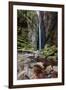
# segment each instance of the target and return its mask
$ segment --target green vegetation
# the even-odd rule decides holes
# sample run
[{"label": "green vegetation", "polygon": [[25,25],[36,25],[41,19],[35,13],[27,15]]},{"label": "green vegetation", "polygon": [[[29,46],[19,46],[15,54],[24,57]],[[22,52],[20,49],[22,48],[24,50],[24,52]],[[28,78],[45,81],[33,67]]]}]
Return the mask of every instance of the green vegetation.
[{"label": "green vegetation", "polygon": [[[39,26],[38,25],[39,21],[38,20],[37,12],[36,11],[22,10],[17,10],[17,47],[18,51],[29,51],[27,50],[32,51],[37,50],[37,43],[38,33],[37,31]],[[45,19],[44,22],[42,21],[43,24],[42,25],[46,24],[45,25],[45,29],[46,39],[44,49],[41,50],[41,55],[45,58],[52,59],[50,58],[57,59],[57,13],[48,12],[44,12],[47,13],[45,17],[44,13],[39,12],[42,14],[40,14],[41,16],[39,17],[43,18],[43,15]],[[49,17],[49,18],[46,17],[50,16]]]},{"label": "green vegetation", "polygon": [[54,45],[51,46],[50,44],[46,44],[44,49],[42,50],[41,51],[42,58],[43,57],[47,59],[52,59],[56,60],[57,58],[57,47]]},{"label": "green vegetation", "polygon": [[18,26],[17,29],[17,33],[18,31],[17,36],[17,49],[20,50],[30,50],[28,49],[32,50],[36,48],[32,47],[35,45],[32,45],[32,40],[31,40],[33,32],[35,31],[36,33],[35,29],[36,31],[37,26],[38,22],[37,24],[36,16],[36,12],[34,11],[18,10],[17,13],[17,23],[18,21],[17,26]]}]

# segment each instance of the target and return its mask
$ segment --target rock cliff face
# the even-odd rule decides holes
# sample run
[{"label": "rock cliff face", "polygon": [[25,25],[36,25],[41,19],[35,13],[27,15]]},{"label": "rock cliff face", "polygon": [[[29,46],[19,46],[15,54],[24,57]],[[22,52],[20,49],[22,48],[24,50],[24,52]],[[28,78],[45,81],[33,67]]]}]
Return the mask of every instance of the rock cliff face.
[{"label": "rock cliff face", "polygon": [[[31,11],[24,10],[22,11],[21,9],[19,12],[18,10],[18,14],[17,23],[18,21],[17,25],[18,25],[17,29],[18,33],[17,32],[18,36],[17,34],[18,38],[18,48],[35,48],[35,50],[40,48],[39,47],[40,42],[39,44],[40,39],[41,37],[41,48],[44,48],[45,44],[48,43],[57,45],[57,39],[58,35],[57,37],[58,25],[57,27],[58,21],[58,15],[57,14],[59,13],[55,12],[53,12],[49,11],[51,12],[47,11]],[[37,13],[37,12],[39,13],[39,17]],[[41,35],[39,36],[40,33],[41,31]],[[40,30],[40,31],[39,33],[39,28]]]},{"label": "rock cliff face", "polygon": [[42,18],[41,27],[45,26],[43,27],[45,28],[40,28],[44,30],[45,34],[45,35],[44,36],[42,32],[42,35],[45,37],[46,34],[46,38],[45,43],[47,42],[51,42],[49,43],[57,45],[57,38],[58,26],[57,27],[58,21],[58,17],[57,12],[40,12],[41,20]]},{"label": "rock cliff face", "polygon": [[[32,41],[32,45],[35,45],[37,41],[37,49],[39,49],[39,41],[40,39],[39,39],[40,37],[39,37],[39,29],[41,30],[41,48],[44,48],[44,47],[46,43],[49,43],[52,44],[52,45],[55,44],[57,46],[57,38],[58,38],[57,33],[58,32],[58,26],[57,25],[58,24],[58,15],[57,15],[58,13],[57,12],[38,11],[39,14],[39,16],[37,15],[32,18],[33,18],[37,26],[34,27],[32,31],[30,26],[30,24],[28,25],[28,28],[31,31],[29,32],[29,39],[30,39],[30,41]],[[40,27],[40,28],[39,28]]]}]

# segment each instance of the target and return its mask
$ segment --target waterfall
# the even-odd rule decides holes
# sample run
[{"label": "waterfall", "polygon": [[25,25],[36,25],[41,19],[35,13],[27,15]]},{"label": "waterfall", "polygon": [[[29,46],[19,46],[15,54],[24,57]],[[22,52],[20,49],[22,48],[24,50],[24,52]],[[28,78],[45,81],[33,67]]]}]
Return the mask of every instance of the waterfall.
[{"label": "waterfall", "polygon": [[39,21],[38,19],[39,23],[38,21],[39,29],[39,50],[41,50],[41,21],[40,12],[38,10],[37,12],[38,17]]}]

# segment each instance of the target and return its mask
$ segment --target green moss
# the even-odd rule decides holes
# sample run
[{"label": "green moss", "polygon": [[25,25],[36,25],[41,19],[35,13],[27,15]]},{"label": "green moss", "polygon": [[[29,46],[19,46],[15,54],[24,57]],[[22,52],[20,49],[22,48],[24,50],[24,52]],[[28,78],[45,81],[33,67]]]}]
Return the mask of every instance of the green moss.
[{"label": "green moss", "polygon": [[51,59],[56,59],[57,57],[57,47],[54,45],[51,46],[50,44],[46,44],[44,49],[42,51],[41,49],[41,54],[44,58]]}]

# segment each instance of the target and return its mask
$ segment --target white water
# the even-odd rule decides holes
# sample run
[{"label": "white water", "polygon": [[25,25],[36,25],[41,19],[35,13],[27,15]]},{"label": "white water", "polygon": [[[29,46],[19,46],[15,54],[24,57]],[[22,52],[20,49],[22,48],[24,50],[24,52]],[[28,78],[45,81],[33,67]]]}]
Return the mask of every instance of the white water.
[{"label": "white water", "polygon": [[37,11],[37,13],[39,21],[39,50],[41,50],[41,27],[40,29],[41,20],[39,11]]}]

